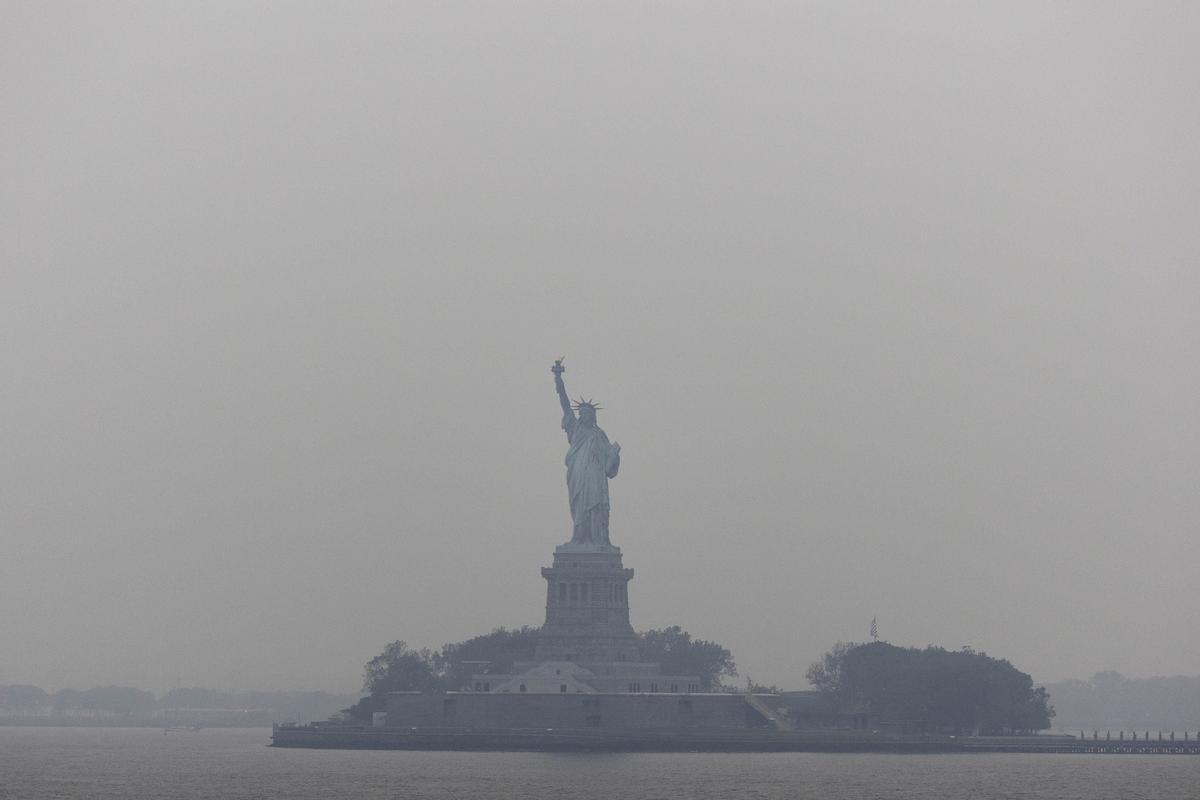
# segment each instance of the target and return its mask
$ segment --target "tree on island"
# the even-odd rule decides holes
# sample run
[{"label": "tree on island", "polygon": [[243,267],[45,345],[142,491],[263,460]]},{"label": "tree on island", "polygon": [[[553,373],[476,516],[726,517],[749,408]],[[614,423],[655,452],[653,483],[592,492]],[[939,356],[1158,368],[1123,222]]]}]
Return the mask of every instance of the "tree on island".
[{"label": "tree on island", "polygon": [[881,641],[864,644],[839,643],[807,671],[808,680],[837,707],[865,709],[882,720],[926,731],[951,729],[956,732],[995,733],[1031,732],[1048,728],[1055,712],[1044,687],[1034,687],[1031,676],[1016,669],[1010,662],[970,650],[951,651],[932,646],[923,649],[898,647]]},{"label": "tree on island", "polygon": [[674,675],[699,675],[702,690],[712,690],[720,687],[722,678],[736,678],[738,674],[731,651],[714,642],[695,639],[678,625],[662,629],[645,631],[639,634],[639,648],[642,658],[646,661],[660,664],[663,674]]},{"label": "tree on island", "polygon": [[471,674],[482,671],[485,661],[488,669],[497,672],[510,670],[514,662],[533,660],[535,629],[523,627],[512,631],[502,628],[461,642],[445,644],[438,653],[428,649],[413,650],[402,639],[388,644],[384,651],[365,664],[363,691],[369,694],[344,712],[353,718],[367,721],[373,712],[385,710],[385,694],[395,691],[443,691],[460,689],[468,684]]},{"label": "tree on island", "polygon": [[528,662],[534,659],[537,629],[526,626],[518,629],[499,628],[488,634],[477,636],[462,642],[446,644],[434,658],[435,667],[445,689],[456,689],[468,686],[472,675],[485,671],[497,674],[511,673],[515,662]]},{"label": "tree on island", "polygon": [[369,721],[373,713],[385,711],[385,697],[388,692],[399,691],[433,691],[443,687],[436,670],[433,652],[427,649],[413,650],[402,640],[390,642],[381,653],[368,661],[364,667],[364,678],[363,691],[369,694],[342,712],[356,719]]},{"label": "tree on island", "polygon": [[[385,694],[394,691],[452,691],[469,687],[471,675],[485,671],[495,674],[510,673],[517,662],[534,661],[537,628],[523,627],[511,630],[503,628],[460,642],[446,644],[437,652],[428,649],[414,650],[403,641],[394,641],[365,665],[363,691],[369,694],[344,712],[350,717],[368,722],[373,712],[385,710]],[[665,674],[699,676],[702,687],[707,690],[718,688],[722,678],[738,676],[731,651],[714,642],[693,639],[689,633],[678,626],[639,633],[639,649],[644,660],[659,663]]]}]

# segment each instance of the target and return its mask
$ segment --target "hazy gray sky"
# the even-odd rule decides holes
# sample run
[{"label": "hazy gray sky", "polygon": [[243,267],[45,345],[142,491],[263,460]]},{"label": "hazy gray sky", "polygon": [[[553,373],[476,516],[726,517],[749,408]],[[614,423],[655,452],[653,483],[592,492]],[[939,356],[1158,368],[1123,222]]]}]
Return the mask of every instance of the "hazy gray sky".
[{"label": "hazy gray sky", "polygon": [[5,3],[0,31],[0,680],[57,688],[105,683],[357,689],[363,663],[394,638],[425,647],[543,619],[541,567],[571,531],[551,359],[567,353],[567,389],[602,401],[601,424],[624,448],[613,488],[612,536],[637,574],[630,588],[636,628],[677,624],[727,645],[755,680],[800,688],[806,666],[837,640],[863,640],[873,615],[889,642],[983,648],[1046,681],[1113,668],[1128,674],[1200,673],[1200,147],[1200,5],[1193,3],[106,3]]}]

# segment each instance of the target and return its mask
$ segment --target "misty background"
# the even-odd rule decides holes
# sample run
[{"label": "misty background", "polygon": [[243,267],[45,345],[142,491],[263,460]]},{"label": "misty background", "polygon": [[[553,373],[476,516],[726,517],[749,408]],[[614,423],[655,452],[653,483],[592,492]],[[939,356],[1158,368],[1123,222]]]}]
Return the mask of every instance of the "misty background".
[{"label": "misty background", "polygon": [[551,549],[570,537],[560,417],[549,365],[565,353],[567,391],[601,401],[600,424],[624,449],[612,493],[612,537],[633,569],[632,621],[639,630],[676,624],[732,649],[744,678],[802,689],[806,667],[838,640],[866,640],[872,616],[893,644],[974,646],[1048,682],[1112,669],[1129,676],[1200,674],[1199,520],[1200,516],[1200,147],[1200,6],[1187,3],[594,3],[203,3],[5,4],[0,27],[0,683],[76,686],[359,689],[362,664],[395,638],[431,648],[503,626],[540,625]]}]

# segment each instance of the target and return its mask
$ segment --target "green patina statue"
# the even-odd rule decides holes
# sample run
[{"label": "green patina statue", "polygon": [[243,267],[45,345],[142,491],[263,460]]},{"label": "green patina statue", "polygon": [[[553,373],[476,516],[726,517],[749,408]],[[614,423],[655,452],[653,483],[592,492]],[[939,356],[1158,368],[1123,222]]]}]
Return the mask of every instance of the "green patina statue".
[{"label": "green patina statue", "polygon": [[568,399],[562,374],[565,370],[560,357],[552,368],[563,414],[562,426],[568,436],[569,448],[565,459],[571,513],[573,521],[573,532],[570,544],[576,546],[611,547],[609,536],[609,501],[608,480],[616,477],[620,463],[620,445],[615,442],[610,443],[606,434],[597,424],[596,413],[600,407],[591,401],[581,399],[574,404]]}]

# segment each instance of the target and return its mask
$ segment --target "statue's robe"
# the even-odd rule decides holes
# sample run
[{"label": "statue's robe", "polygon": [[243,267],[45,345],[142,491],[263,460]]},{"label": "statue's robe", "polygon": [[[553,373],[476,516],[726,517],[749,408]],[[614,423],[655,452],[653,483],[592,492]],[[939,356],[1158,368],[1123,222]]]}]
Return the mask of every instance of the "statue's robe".
[{"label": "statue's robe", "polygon": [[564,415],[562,425],[567,434],[570,447],[565,459],[570,507],[574,526],[572,544],[610,545],[608,530],[609,508],[608,479],[616,477],[620,461],[619,454],[600,427],[582,423],[572,412]]}]

